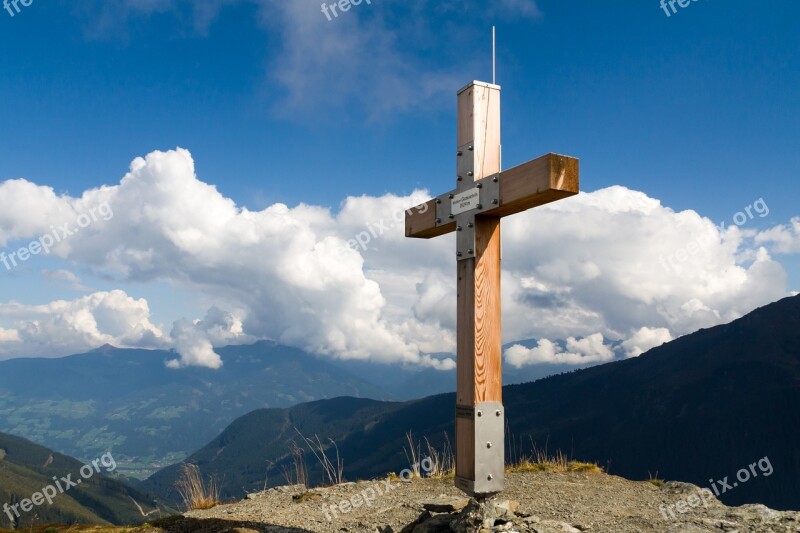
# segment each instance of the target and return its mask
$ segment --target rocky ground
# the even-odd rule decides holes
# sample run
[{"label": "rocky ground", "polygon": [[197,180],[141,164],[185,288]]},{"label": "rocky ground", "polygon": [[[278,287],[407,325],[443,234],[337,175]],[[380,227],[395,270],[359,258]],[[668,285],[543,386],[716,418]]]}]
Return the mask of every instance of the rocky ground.
[{"label": "rocky ground", "polygon": [[758,504],[731,509],[692,485],[673,483],[658,487],[649,482],[634,482],[601,473],[567,473],[530,472],[508,474],[507,489],[499,503],[489,506],[490,522],[481,524],[480,510],[453,487],[451,480],[429,479],[404,482],[399,480],[364,482],[306,492],[300,487],[286,487],[252,495],[245,501],[208,510],[186,513],[189,518],[226,520],[256,531],[369,532],[398,532],[421,533],[454,531],[463,532],[482,530],[532,532],[693,532],[716,531],[800,532],[800,513],[776,512]]},{"label": "rocky ground", "polygon": [[91,529],[98,532],[153,533],[225,532],[236,533],[270,532],[279,533],[330,532],[410,533],[457,532],[598,532],[800,532],[800,513],[774,511],[758,504],[734,508],[725,506],[693,485],[671,482],[659,487],[649,482],[634,482],[601,473],[579,473],[529,472],[508,474],[506,491],[501,500],[478,503],[467,500],[452,484],[452,480],[428,479],[406,482],[396,479],[354,483],[328,488],[305,491],[302,486],[282,487],[251,495],[246,500],[201,511],[195,511],[137,528]]}]

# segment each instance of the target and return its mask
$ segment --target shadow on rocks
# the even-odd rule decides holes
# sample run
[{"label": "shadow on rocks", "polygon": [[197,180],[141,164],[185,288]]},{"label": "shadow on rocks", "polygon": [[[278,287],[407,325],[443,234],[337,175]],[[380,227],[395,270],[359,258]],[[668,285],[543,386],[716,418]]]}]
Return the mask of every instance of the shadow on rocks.
[{"label": "shadow on rocks", "polygon": [[157,532],[170,533],[295,533],[314,533],[310,530],[292,527],[279,526],[265,523],[245,521],[236,521],[217,519],[201,519],[178,516],[165,519],[152,523],[153,529],[137,530],[143,533]]}]

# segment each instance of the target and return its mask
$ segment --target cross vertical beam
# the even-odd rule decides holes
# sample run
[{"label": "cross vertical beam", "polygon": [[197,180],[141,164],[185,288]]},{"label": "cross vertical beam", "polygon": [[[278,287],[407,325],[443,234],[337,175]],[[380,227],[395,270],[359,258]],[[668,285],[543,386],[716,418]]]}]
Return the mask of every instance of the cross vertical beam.
[{"label": "cross vertical beam", "polygon": [[502,491],[504,487],[504,444],[505,414],[502,403],[501,324],[500,297],[501,247],[500,218],[579,194],[579,159],[551,153],[505,171],[501,171],[500,120],[500,88],[493,84],[473,82],[458,93],[458,108],[456,188],[406,212],[406,237],[428,239],[456,231],[457,280],[457,376],[456,435],[456,486],[472,496],[484,498]]},{"label": "cross vertical beam", "polygon": [[[502,394],[500,275],[501,249],[500,218],[471,213],[457,215],[458,240],[457,285],[457,399],[455,429],[456,451],[456,486],[472,495],[497,493],[503,489],[504,452]],[[459,158],[473,158],[469,165],[459,161],[457,192],[475,187],[474,182],[501,172],[500,116],[500,86],[474,82],[458,92],[458,124],[457,141]],[[471,176],[462,169],[474,168]]]}]

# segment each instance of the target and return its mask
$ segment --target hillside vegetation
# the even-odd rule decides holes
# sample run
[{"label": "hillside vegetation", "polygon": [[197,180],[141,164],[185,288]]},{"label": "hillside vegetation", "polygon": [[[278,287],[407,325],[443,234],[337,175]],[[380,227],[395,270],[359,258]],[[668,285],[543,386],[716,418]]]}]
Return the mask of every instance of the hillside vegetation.
[{"label": "hillside vegetation", "polygon": [[[69,476],[72,481],[80,480],[79,484],[56,495],[52,500],[52,505],[45,504],[33,507],[30,512],[23,512],[18,508],[19,518],[14,512],[10,512],[13,522],[5,512],[0,511],[0,527],[22,529],[53,522],[72,524],[76,523],[97,524],[130,524],[143,522],[145,518],[140,507],[149,511],[154,509],[153,498],[116,480],[101,474],[95,474],[87,478],[82,478],[79,473],[83,463],[18,437],[0,433],[0,504],[13,505],[30,498],[45,487],[54,485],[54,480]],[[170,507],[162,506],[162,511],[171,512]]]}]

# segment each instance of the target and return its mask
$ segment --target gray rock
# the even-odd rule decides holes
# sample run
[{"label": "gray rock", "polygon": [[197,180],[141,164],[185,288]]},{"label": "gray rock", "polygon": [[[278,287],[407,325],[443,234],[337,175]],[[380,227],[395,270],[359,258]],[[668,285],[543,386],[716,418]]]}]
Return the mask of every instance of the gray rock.
[{"label": "gray rock", "polygon": [[516,519],[515,511],[518,507],[518,503],[513,501],[506,500],[500,501],[493,499],[480,501],[472,500],[451,523],[451,529],[456,533],[471,533],[483,529],[491,530],[498,526],[502,526]]},{"label": "gray rock", "polygon": [[580,530],[564,522],[560,522],[551,520],[546,520],[541,522],[542,527],[549,528],[553,531],[557,532],[576,533],[581,533]]},{"label": "gray rock", "polygon": [[459,512],[465,508],[469,503],[469,498],[457,498],[442,496],[440,496],[437,500],[422,503],[423,508],[433,513],[448,513]]},{"label": "gray rock", "polygon": [[280,486],[269,489],[266,493],[284,493],[282,494],[291,493],[306,492],[306,486],[302,484],[292,485]]}]

